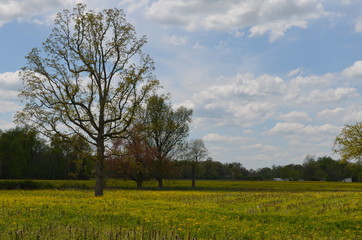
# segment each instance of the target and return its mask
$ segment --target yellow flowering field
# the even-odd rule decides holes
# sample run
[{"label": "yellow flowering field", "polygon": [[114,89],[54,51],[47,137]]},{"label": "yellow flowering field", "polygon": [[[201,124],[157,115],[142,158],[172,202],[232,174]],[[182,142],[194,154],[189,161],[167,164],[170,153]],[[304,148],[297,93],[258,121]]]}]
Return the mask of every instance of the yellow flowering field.
[{"label": "yellow flowering field", "polygon": [[[93,190],[0,190],[0,239],[139,239],[319,239],[362,239],[362,192],[358,190],[353,191],[342,190],[336,191],[279,191],[275,188],[274,191],[260,190],[249,191],[213,190],[192,191],[188,190],[107,190],[104,197],[93,197]],[[357,190],[361,184],[355,184]]]}]

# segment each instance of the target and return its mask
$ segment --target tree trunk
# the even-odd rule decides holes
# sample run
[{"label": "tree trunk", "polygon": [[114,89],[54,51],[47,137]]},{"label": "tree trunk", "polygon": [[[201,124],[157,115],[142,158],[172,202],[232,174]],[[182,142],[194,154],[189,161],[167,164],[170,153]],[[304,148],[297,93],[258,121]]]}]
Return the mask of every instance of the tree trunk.
[{"label": "tree trunk", "polygon": [[157,179],[158,183],[158,187],[159,189],[163,188],[163,180],[164,179],[161,178]]},{"label": "tree trunk", "polygon": [[99,139],[101,138],[99,137],[97,149],[96,169],[95,174],[96,179],[95,190],[95,196],[103,196],[104,182],[104,144],[103,139]]},{"label": "tree trunk", "polygon": [[142,188],[142,180],[138,180],[136,181],[137,185],[137,188]]},{"label": "tree trunk", "polygon": [[195,164],[192,164],[192,188],[195,188],[196,186],[196,168]]}]

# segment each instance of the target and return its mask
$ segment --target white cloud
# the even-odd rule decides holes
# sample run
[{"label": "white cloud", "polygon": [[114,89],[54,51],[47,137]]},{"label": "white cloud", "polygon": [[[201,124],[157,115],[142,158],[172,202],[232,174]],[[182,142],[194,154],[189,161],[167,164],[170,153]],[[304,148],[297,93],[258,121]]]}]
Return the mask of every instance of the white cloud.
[{"label": "white cloud", "polygon": [[246,151],[251,150],[256,151],[256,150],[260,152],[274,152],[280,150],[278,147],[271,145],[267,145],[258,143],[256,144],[248,145],[244,145],[239,148],[240,150],[244,150]]},{"label": "white cloud", "polygon": [[332,109],[326,109],[318,113],[318,117],[324,119],[330,119],[335,117],[339,117],[343,114],[344,110],[343,108],[339,107]]},{"label": "white cloud", "polygon": [[15,127],[15,124],[14,123],[10,121],[11,122],[4,121],[0,119],[0,130],[8,130]]},{"label": "white cloud", "polygon": [[7,101],[0,101],[0,113],[12,113],[16,111],[21,109],[21,106],[16,103],[17,102]]},{"label": "white cloud", "polygon": [[212,86],[201,92],[196,94],[195,98],[200,101],[205,101],[213,99],[232,98],[251,97],[255,96],[278,95],[283,93],[286,89],[286,85],[283,79],[279,77],[268,75],[262,75],[258,77],[254,77],[254,75],[250,74],[238,74],[235,78],[226,79],[227,81],[221,85],[216,85]]},{"label": "white cloud", "polygon": [[348,124],[353,124],[357,122],[362,122],[362,110],[360,106],[352,106],[346,109],[345,110],[345,114],[344,114],[342,119],[344,124],[350,123]]},{"label": "white cloud", "polygon": [[[9,22],[14,21],[28,21],[33,22],[39,24],[52,24],[57,12],[60,12],[64,9],[71,9],[76,6],[77,3],[83,3],[87,5],[88,9],[93,9],[98,11],[104,8],[110,7],[114,7],[114,3],[102,0],[5,0],[0,2],[0,27]],[[147,2],[147,0],[141,0],[138,2],[130,0],[122,0],[128,2],[129,9],[134,10],[145,5]]]},{"label": "white cloud", "polygon": [[323,90],[317,89],[312,91],[308,94],[305,95],[307,96],[301,96],[297,101],[297,102],[302,103],[328,103],[335,102],[343,100],[360,96],[356,88],[338,88],[336,89],[331,89]]},{"label": "white cloud", "polygon": [[317,113],[318,118],[322,121],[326,121],[341,124],[353,124],[357,122],[362,122],[362,107],[358,104],[352,104],[352,105],[342,108],[344,107],[338,107],[331,109],[326,109],[321,111]]},{"label": "white cloud", "polygon": [[301,68],[297,68],[292,70],[287,74],[288,77],[292,77],[299,74],[303,73],[303,70]]},{"label": "white cloud", "polygon": [[204,141],[213,142],[221,142],[235,144],[243,144],[248,142],[252,139],[248,137],[238,137],[221,135],[217,133],[211,133],[209,134],[208,134],[202,138]]},{"label": "white cloud", "polygon": [[187,43],[188,39],[186,36],[179,37],[174,35],[170,36],[166,35],[163,37],[163,41],[168,44],[177,46],[181,45],[185,45]]},{"label": "white cloud", "polygon": [[250,35],[248,36],[252,37],[264,35],[264,34],[269,32],[269,40],[272,42],[283,36],[288,29],[294,27],[305,28],[303,29],[307,28],[307,22],[304,20],[297,20],[299,21],[294,21],[288,22],[284,21],[280,21],[272,23],[267,23],[255,26],[250,29]]},{"label": "white cloud", "polygon": [[222,31],[237,31],[244,28],[251,27],[250,32],[250,36],[256,36],[268,33],[271,42],[282,36],[289,29],[293,27],[306,28],[309,20],[319,18],[328,15],[323,8],[323,4],[316,0],[296,0],[292,1],[286,0],[257,0],[228,0],[220,1],[198,0],[189,1],[177,0],[158,0],[149,7],[146,14],[149,18],[166,25],[179,26],[192,31],[200,29]]},{"label": "white cloud", "polygon": [[19,71],[15,71],[17,72],[8,72],[0,73],[0,85],[3,89],[4,86],[10,87],[8,86],[19,86],[21,83],[19,76]]},{"label": "white cloud", "polygon": [[342,4],[347,5],[349,5],[351,1],[352,0],[340,0]]},{"label": "white cloud", "polygon": [[357,61],[351,66],[346,68],[342,73],[343,76],[350,78],[361,78],[362,76],[362,61]]},{"label": "white cloud", "polygon": [[126,8],[128,12],[133,12],[145,6],[149,3],[149,0],[122,0],[120,4],[125,4],[127,6]]},{"label": "white cloud", "polygon": [[0,1],[0,27],[6,23],[10,22],[14,20],[26,20],[40,22],[40,20],[35,20],[41,15],[45,15],[45,19],[47,15],[52,15],[56,12],[63,9],[63,8],[67,8],[71,6],[75,6],[78,1],[74,0],[10,0],[6,1]]},{"label": "white cloud", "polygon": [[318,125],[314,126],[310,125],[306,126],[302,124],[298,123],[277,123],[273,128],[266,132],[266,133],[272,135],[277,134],[281,134],[292,135],[290,134],[300,135],[304,134],[317,136],[322,134],[326,134],[328,135],[332,134],[336,134],[340,131],[341,127],[328,124]]},{"label": "white cloud", "polygon": [[313,120],[309,117],[309,114],[305,111],[293,111],[288,113],[287,113],[280,116],[279,118],[287,122],[298,122],[309,121]]},{"label": "white cloud", "polygon": [[[15,90],[4,90],[0,89],[0,100],[17,100],[18,98],[18,96],[19,92]],[[1,105],[1,101],[0,103]]]},{"label": "white cloud", "polygon": [[362,16],[358,17],[355,21],[355,31],[359,33],[362,32]]}]

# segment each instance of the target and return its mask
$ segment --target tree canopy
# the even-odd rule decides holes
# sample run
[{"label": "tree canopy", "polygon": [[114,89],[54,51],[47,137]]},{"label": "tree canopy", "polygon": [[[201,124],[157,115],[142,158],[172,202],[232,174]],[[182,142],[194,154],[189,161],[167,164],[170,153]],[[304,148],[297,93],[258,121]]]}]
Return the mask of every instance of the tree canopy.
[{"label": "tree canopy", "polygon": [[87,10],[85,4],[78,4],[72,11],[66,10],[57,14],[52,32],[40,49],[34,48],[27,57],[28,65],[22,69],[21,75],[24,85],[20,95],[26,102],[24,109],[17,113],[16,121],[32,126],[49,136],[55,132],[63,138],[70,138],[76,134],[95,147],[96,151],[96,177],[95,196],[103,195],[105,149],[113,138],[123,138],[127,136],[129,128],[134,120],[136,112],[148,94],[157,87],[158,82],[152,73],[154,68],[153,60],[141,50],[146,41],[146,37],[137,38],[134,27],[126,21],[123,11],[119,9],[106,9],[99,12]]},{"label": "tree canopy", "polygon": [[352,160],[361,160],[362,156],[362,123],[355,123],[357,124],[349,125],[345,125],[340,134],[336,137],[333,149],[335,153],[337,153],[341,155],[341,160],[345,161]]},{"label": "tree canopy", "polygon": [[163,186],[162,181],[170,172],[170,161],[180,149],[179,146],[186,141],[189,134],[189,125],[191,122],[192,109],[188,109],[182,106],[174,110],[171,105],[168,98],[165,96],[152,95],[147,101],[147,103],[142,115],[142,122],[145,127],[146,135],[145,137],[147,145],[151,148],[153,148],[157,151],[155,163],[151,169],[151,173],[155,179],[159,182],[159,187]]}]

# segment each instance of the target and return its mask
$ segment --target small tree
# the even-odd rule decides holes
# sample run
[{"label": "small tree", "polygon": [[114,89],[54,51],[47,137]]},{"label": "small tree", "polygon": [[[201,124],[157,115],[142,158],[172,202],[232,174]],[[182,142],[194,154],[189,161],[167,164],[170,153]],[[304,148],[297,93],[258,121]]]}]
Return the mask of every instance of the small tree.
[{"label": "small tree", "polygon": [[134,27],[126,21],[123,11],[118,9],[107,9],[99,12],[87,11],[85,5],[79,3],[72,12],[65,10],[57,15],[52,33],[43,44],[41,49],[34,48],[27,57],[28,65],[20,74],[25,86],[21,91],[20,95],[26,102],[25,108],[16,117],[17,122],[31,125],[48,136],[55,132],[65,139],[77,135],[94,146],[96,151],[95,172],[96,181],[95,190],[95,196],[103,196],[104,180],[104,164],[106,148],[114,138],[123,138],[127,136],[129,127],[134,120],[136,111],[150,92],[157,86],[158,82],[152,74],[154,68],[152,59],[141,51],[142,46],[147,42],[145,37],[137,38]]},{"label": "small tree", "polygon": [[196,188],[196,168],[199,162],[204,160],[207,158],[208,154],[207,148],[206,148],[202,139],[197,139],[190,141],[186,146],[185,155],[185,159],[188,160],[191,166],[192,180],[192,188]]},{"label": "small tree", "polygon": [[156,159],[152,165],[151,174],[158,182],[159,188],[163,188],[163,179],[170,174],[172,163],[172,158],[177,154],[180,149],[179,148],[188,136],[189,132],[189,125],[191,122],[192,109],[188,109],[182,106],[175,110],[174,111],[167,97],[154,95],[149,98],[143,113],[143,123],[146,128],[145,138],[148,146],[156,149],[157,153]]},{"label": "small tree", "polygon": [[357,123],[353,125],[345,125],[340,134],[337,136],[335,140],[333,149],[335,153],[337,153],[341,155],[341,160],[343,161],[356,160],[361,160],[362,156],[362,123]]},{"label": "small tree", "polygon": [[148,146],[145,140],[141,134],[142,128],[136,127],[133,128],[132,133],[130,137],[126,139],[116,139],[113,144],[113,151],[117,153],[107,161],[112,163],[109,166],[116,169],[111,169],[116,173],[124,178],[133,180],[137,183],[137,187],[142,187],[143,181],[150,179],[151,173],[151,169],[152,165],[156,158],[157,154],[156,149]]}]

